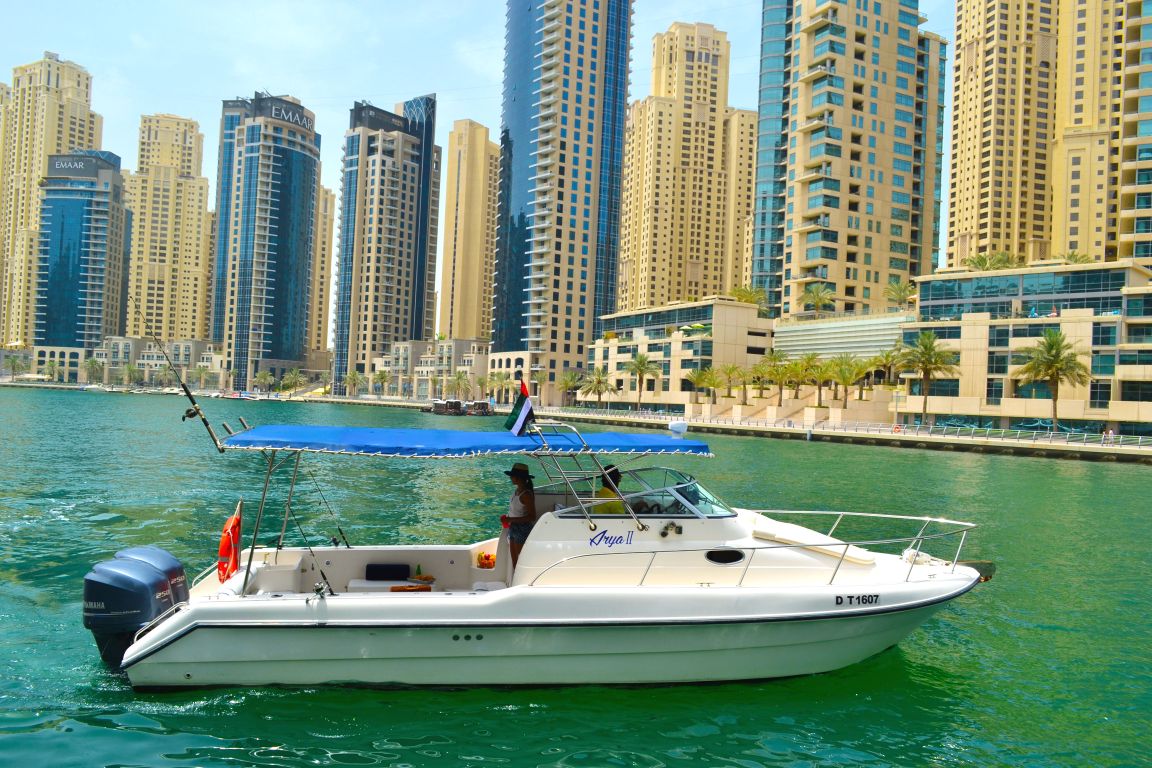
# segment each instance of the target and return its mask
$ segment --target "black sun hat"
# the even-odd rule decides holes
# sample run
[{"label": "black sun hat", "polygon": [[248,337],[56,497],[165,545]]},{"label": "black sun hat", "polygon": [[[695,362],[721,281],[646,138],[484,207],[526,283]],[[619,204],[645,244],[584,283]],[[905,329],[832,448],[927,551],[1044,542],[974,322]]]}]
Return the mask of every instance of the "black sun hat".
[{"label": "black sun hat", "polygon": [[518,462],[513,465],[511,469],[504,472],[507,476],[512,477],[517,476],[532,479],[535,477],[529,472],[529,468],[525,463]]}]

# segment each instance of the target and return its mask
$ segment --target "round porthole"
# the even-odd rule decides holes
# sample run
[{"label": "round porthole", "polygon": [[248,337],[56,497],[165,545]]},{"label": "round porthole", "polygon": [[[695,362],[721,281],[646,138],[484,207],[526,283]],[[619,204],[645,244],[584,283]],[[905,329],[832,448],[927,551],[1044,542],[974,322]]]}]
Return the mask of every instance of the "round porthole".
[{"label": "round porthole", "polygon": [[709,551],[705,556],[709,561],[716,564],[725,565],[734,564],[743,561],[745,555],[741,550],[727,549]]}]

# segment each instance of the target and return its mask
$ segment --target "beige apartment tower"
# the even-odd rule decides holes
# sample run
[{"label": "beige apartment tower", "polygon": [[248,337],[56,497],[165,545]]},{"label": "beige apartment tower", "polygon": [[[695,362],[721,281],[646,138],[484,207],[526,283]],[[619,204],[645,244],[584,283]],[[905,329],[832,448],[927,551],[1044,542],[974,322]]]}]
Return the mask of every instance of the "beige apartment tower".
[{"label": "beige apartment tower", "polygon": [[458,120],[449,135],[445,182],[445,228],[437,330],[448,339],[490,339],[492,324],[492,299],[500,155],[498,145],[489,139],[489,128],[470,120]]},{"label": "beige apartment tower", "polygon": [[14,68],[12,84],[0,98],[3,113],[0,117],[0,344],[9,348],[29,347],[33,342],[36,269],[39,240],[40,181],[45,176],[49,155],[70,153],[79,150],[101,148],[102,118],[91,110],[92,77],[82,66],[60,59],[57,54],[46,52],[43,60]]},{"label": "beige apartment tower", "polygon": [[807,287],[820,284],[831,292],[837,311],[882,314],[890,309],[884,287],[933,272],[939,226],[940,143],[943,127],[944,67],[947,43],[939,36],[918,30],[925,17],[900,3],[854,5],[805,0],[793,25],[795,35],[789,107],[783,196],[772,215],[785,217],[782,257],[775,279],[782,288],[779,314],[784,317],[820,310],[804,299]]},{"label": "beige apartment tower", "polygon": [[330,306],[334,261],[334,228],[336,217],[336,197],[333,191],[320,185],[317,192],[316,219],[314,230],[314,248],[308,306],[308,325],[306,347],[306,368],[313,370],[329,370],[328,341],[330,326]]},{"label": "beige apartment tower", "polygon": [[127,205],[133,212],[128,281],[127,336],[153,337],[166,342],[178,339],[208,340],[210,333],[211,226],[208,180],[202,176],[203,138],[196,120],[161,113],[141,117],[137,171],[126,178],[125,191]]},{"label": "beige apartment tower", "polygon": [[972,255],[1005,251],[1030,262],[1076,255],[1096,262],[1152,256],[1152,5],[1116,0],[1044,0],[1034,3],[961,0],[958,5],[953,130],[953,167],[949,264],[960,265]]},{"label": "beige apartment tower", "polygon": [[620,256],[617,278],[617,309],[624,312],[720,294],[731,290],[743,273],[744,220],[752,213],[756,113],[727,107],[730,48],[726,34],[707,24],[676,23],[653,39],[651,95],[631,105],[625,130],[621,201]]},{"label": "beige apartment tower", "polygon": [[435,95],[424,95],[397,105],[395,114],[366,102],[356,102],[351,110],[349,127],[344,136],[343,181],[339,254],[337,272],[332,384],[336,393],[344,392],[344,378],[351,372],[367,376],[374,373],[373,360],[389,356],[393,343],[434,339],[436,267],[441,149],[435,145]]},{"label": "beige apartment tower", "polygon": [[999,2],[992,0],[957,0],[952,129],[951,185],[947,265],[963,266],[965,260],[978,255],[1004,252],[1032,262],[1050,256],[1052,201],[1052,170],[1049,163],[1057,116],[1057,3],[1053,0]]}]

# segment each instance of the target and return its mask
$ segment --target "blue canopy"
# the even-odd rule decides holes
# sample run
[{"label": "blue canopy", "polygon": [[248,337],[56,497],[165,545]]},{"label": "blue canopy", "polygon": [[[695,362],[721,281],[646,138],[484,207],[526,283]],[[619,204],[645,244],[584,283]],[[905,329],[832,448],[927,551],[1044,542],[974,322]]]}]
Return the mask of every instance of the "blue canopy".
[{"label": "blue canopy", "polygon": [[497,455],[522,454],[570,455],[596,453],[614,454],[680,454],[711,455],[706,443],[661,433],[622,433],[600,432],[581,435],[573,432],[515,435],[507,431],[496,432],[299,425],[270,425],[256,427],[227,437],[222,443],[227,450],[285,450],[388,457],[421,458],[460,458]]}]

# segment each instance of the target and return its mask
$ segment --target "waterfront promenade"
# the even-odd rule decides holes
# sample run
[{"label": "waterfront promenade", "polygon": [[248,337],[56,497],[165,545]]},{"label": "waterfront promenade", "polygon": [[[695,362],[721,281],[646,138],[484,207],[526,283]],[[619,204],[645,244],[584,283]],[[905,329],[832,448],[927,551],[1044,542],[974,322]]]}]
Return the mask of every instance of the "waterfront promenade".
[{"label": "waterfront promenade", "polygon": [[[1152,438],[1147,437],[998,429],[904,425],[885,423],[855,422],[838,423],[824,422],[806,423],[789,420],[768,421],[751,419],[737,420],[721,418],[685,417],[649,411],[534,406],[534,412],[540,417],[617,426],[665,429],[671,421],[686,421],[689,432],[891,446],[895,447],[1090,460],[1152,463]],[[368,395],[357,398],[329,397],[303,398],[319,402],[338,402],[419,409],[427,407],[427,402]],[[498,404],[495,410],[498,415],[507,414],[508,404]]]},{"label": "waterfront promenade", "polygon": [[[594,409],[581,407],[548,407],[536,405],[534,409],[538,417],[634,428],[665,429],[671,421],[685,421],[690,432],[910,448],[1084,460],[1152,463],[1152,437],[1065,433],[1020,430],[908,425],[868,422],[833,423],[828,421],[808,423],[791,420],[776,421],[679,416],[645,410]],[[420,410],[429,406],[429,402],[388,396],[364,395],[356,398],[313,395],[278,397],[273,399],[310,403],[338,403]],[[0,386],[77,390],[73,385],[3,382]],[[497,404],[496,415],[507,414],[510,405]],[[123,395],[130,392],[107,393]]]}]

